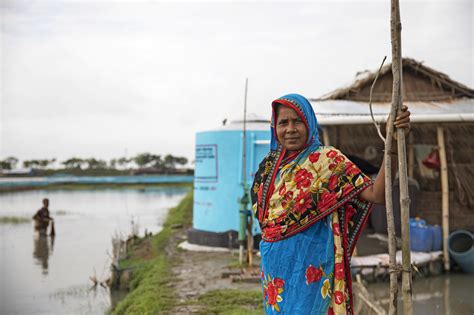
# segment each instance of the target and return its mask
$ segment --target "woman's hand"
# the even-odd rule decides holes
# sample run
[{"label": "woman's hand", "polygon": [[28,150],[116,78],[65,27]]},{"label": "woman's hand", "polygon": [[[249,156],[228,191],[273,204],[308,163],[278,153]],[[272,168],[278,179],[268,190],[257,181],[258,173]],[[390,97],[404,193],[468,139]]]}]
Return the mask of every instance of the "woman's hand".
[{"label": "woman's hand", "polygon": [[410,129],[410,111],[408,111],[408,107],[406,105],[402,105],[401,111],[397,116],[394,122],[394,124],[395,128],[399,128],[399,129],[403,128],[407,129],[407,133]]},{"label": "woman's hand", "polygon": [[[407,134],[410,130],[410,111],[408,111],[408,107],[406,105],[402,105],[401,111],[397,116],[394,122],[394,127],[400,129],[405,129]],[[386,135],[388,132],[388,122],[386,125]],[[393,136],[396,140],[396,132],[394,132]],[[390,115],[387,119],[387,122],[390,118]]]}]

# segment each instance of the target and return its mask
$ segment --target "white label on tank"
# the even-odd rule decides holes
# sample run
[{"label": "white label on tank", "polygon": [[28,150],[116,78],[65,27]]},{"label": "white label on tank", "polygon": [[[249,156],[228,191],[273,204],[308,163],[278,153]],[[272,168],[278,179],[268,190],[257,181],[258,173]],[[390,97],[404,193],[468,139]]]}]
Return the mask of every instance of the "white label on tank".
[{"label": "white label on tank", "polygon": [[195,171],[195,181],[202,182],[218,182],[218,167],[217,148],[217,144],[208,144],[206,145],[196,145]]}]

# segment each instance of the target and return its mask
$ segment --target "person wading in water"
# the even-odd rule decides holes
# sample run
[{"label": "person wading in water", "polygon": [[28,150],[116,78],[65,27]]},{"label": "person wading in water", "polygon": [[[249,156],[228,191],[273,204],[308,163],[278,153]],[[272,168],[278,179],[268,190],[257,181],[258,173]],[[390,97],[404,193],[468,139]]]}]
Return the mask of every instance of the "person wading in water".
[{"label": "person wading in water", "polygon": [[52,217],[50,217],[49,208],[48,210],[49,203],[49,199],[45,198],[44,200],[43,198],[43,207],[37,211],[35,215],[33,217],[35,225],[35,230],[41,235],[45,235],[47,234],[47,230],[50,221],[52,222],[51,227],[51,236],[55,236],[54,226],[54,222]]}]

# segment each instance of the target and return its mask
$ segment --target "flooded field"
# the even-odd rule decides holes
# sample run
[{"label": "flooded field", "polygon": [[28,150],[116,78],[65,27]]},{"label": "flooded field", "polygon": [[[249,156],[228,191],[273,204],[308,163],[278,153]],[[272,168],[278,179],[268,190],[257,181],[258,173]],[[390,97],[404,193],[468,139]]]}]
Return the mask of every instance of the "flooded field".
[{"label": "flooded field", "polygon": [[187,192],[186,188],[149,188],[142,190],[53,191],[31,191],[0,194],[0,217],[29,218],[41,207],[41,199],[50,198],[50,212],[55,221],[56,237],[37,237],[34,232],[32,222],[0,223],[0,314],[104,314],[114,301],[107,289],[99,286],[93,290],[90,277],[96,276],[100,282],[108,277],[111,260],[111,241],[113,236],[118,234],[126,236],[132,231],[132,220],[142,236],[145,229],[154,233],[160,230],[168,209],[176,205]]}]

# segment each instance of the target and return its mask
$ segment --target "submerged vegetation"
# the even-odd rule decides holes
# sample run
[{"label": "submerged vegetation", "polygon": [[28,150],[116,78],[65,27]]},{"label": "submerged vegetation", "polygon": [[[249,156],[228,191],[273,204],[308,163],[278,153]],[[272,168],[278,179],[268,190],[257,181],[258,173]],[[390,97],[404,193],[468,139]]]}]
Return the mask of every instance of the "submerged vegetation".
[{"label": "submerged vegetation", "polygon": [[13,224],[11,225],[18,224],[23,224],[31,222],[33,220],[29,217],[23,216],[24,217],[14,216],[0,216],[0,224]]}]

